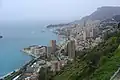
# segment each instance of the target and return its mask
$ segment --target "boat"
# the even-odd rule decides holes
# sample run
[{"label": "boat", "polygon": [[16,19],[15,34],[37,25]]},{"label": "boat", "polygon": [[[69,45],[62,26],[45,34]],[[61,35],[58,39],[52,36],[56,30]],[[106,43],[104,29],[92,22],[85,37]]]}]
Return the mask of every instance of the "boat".
[{"label": "boat", "polygon": [[3,36],[0,36],[0,38],[3,38]]}]

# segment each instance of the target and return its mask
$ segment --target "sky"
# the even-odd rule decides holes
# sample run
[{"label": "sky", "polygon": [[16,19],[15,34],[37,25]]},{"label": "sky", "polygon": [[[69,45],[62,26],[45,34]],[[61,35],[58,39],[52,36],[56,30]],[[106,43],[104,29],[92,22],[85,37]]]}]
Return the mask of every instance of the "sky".
[{"label": "sky", "polygon": [[95,11],[98,7],[105,6],[119,6],[120,4],[120,0],[0,0],[0,21],[12,21],[27,20],[25,21],[30,20],[61,20],[65,21],[64,20],[68,21],[77,20],[84,16],[88,15]]}]

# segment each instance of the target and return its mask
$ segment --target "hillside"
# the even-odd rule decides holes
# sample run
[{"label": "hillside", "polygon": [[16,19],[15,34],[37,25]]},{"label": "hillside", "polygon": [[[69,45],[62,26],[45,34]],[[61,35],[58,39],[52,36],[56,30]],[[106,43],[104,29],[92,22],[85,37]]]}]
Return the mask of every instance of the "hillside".
[{"label": "hillside", "polygon": [[104,41],[94,48],[90,50],[86,50],[83,52],[76,52],[82,54],[84,54],[76,58],[74,62],[72,63],[70,63],[57,74],[53,79],[54,80],[109,80],[110,78],[119,67],[120,65],[120,46],[119,48],[120,40],[120,32],[114,32],[116,33],[112,33],[107,36],[106,37]]}]

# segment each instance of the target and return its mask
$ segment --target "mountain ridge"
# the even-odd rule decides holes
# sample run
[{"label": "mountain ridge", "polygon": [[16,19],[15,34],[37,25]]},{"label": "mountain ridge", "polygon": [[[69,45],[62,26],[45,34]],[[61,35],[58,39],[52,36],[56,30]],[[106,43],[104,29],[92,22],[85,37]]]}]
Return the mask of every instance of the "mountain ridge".
[{"label": "mountain ridge", "polygon": [[100,20],[101,21],[106,19],[111,18],[116,15],[120,15],[120,6],[103,6],[98,8],[96,8],[98,9],[91,14],[82,18],[79,20],[74,21],[71,23],[83,23],[84,21],[91,20]]},{"label": "mountain ridge", "polygon": [[95,20],[100,20],[101,21],[111,18],[116,15],[120,15],[120,6],[104,6],[97,8],[96,11],[95,11],[91,14],[83,17],[79,20],[76,20],[72,22],[66,23],[61,24],[63,23],[60,24],[51,24],[46,27],[48,28],[60,27],[64,27],[69,26],[75,24],[82,24],[87,21],[90,20],[94,21]]}]

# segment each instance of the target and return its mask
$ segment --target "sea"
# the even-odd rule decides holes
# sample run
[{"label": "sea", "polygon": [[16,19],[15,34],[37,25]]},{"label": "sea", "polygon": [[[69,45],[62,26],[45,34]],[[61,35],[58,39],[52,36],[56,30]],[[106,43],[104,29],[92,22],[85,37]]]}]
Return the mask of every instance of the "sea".
[{"label": "sea", "polygon": [[2,37],[4,38],[0,39],[0,77],[5,75],[10,72],[19,68],[26,64],[26,63],[32,59],[32,57],[25,53],[21,52],[22,49],[31,45],[44,45],[49,46],[49,44],[50,40],[55,39],[57,40],[57,35],[54,34],[46,28],[44,27],[48,24],[47,23],[43,24],[44,23],[34,24],[28,23],[24,24],[20,23],[16,24],[18,23],[13,23],[11,24],[0,24],[0,35],[4,36]]}]

